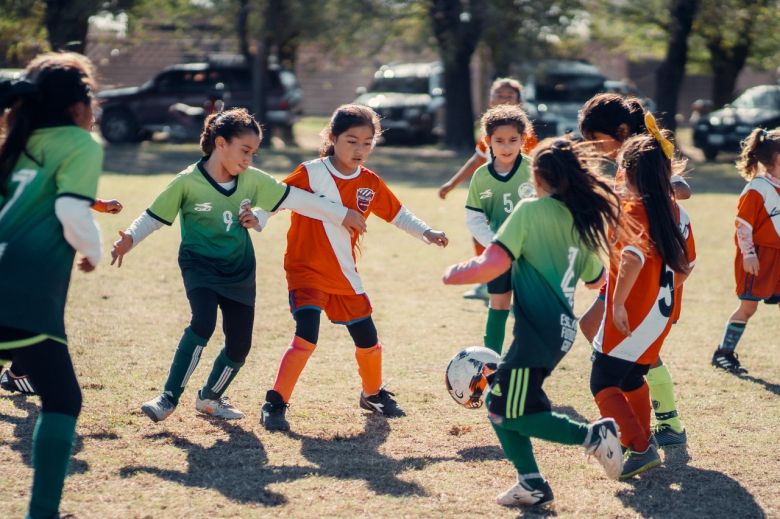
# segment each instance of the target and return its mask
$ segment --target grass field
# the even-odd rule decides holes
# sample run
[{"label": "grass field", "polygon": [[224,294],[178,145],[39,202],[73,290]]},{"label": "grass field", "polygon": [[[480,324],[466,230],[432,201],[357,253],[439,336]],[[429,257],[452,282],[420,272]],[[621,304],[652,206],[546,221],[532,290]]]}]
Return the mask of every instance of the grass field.
[{"label": "grass field", "polygon": [[[443,250],[422,244],[378,219],[370,220],[359,264],[385,348],[384,375],[409,416],[389,421],[365,415],[357,406],[360,387],[350,339],[345,329],[323,322],[319,346],[300,380],[289,410],[291,434],[267,433],[259,423],[259,408],[292,333],[282,261],[288,215],[279,215],[254,240],[258,263],[258,292],[253,351],[227,394],[248,417],[229,423],[203,418],[194,412],[194,393],[204,381],[222,342],[221,331],[216,332],[174,415],[155,425],[139,412],[140,404],[160,391],[179,336],[188,323],[189,311],[176,261],[178,225],[155,234],[128,255],[119,270],[104,264],[90,276],[74,272],[67,315],[71,350],[85,397],[70,475],[66,482],[62,510],[80,518],[269,517],[497,517],[536,516],[496,506],[494,496],[515,481],[513,469],[503,456],[483,410],[470,411],[455,405],[444,388],[443,373],[448,360],[461,347],[480,343],[486,311],[480,303],[461,299],[462,288],[442,286],[439,276],[446,265],[470,256],[470,240],[462,220],[465,189],[455,190],[445,202],[437,198],[435,188],[465,157],[439,150],[379,149],[368,163],[384,174],[400,199],[427,222],[449,233],[451,245]],[[777,308],[762,306],[747,330],[738,352],[751,374],[740,379],[711,369],[708,360],[734,305],[732,223],[740,181],[726,164],[695,167],[691,180],[695,196],[685,204],[693,220],[699,260],[687,285],[682,320],[673,330],[662,353],[675,378],[680,412],[690,434],[688,450],[666,451],[664,466],[626,484],[607,480],[596,461],[587,462],[580,449],[536,441],[535,448],[540,467],[556,494],[555,514],[560,517],[780,517],[780,432],[780,339]],[[109,150],[105,169],[125,173],[143,170],[169,172],[157,175],[105,174],[99,195],[121,199],[126,210],[118,216],[99,215],[106,244],[150,203],[175,172],[197,157],[192,147],[157,145]],[[3,517],[22,517],[25,511],[30,482],[30,441],[39,401],[3,393],[0,397],[0,499]],[[599,416],[588,389],[589,347],[581,338],[547,383],[548,394],[561,412],[591,420]],[[311,151],[293,148],[264,153],[260,166],[278,174],[291,170],[299,160],[312,157]],[[583,290],[576,295],[578,314],[590,303],[595,294]]]}]

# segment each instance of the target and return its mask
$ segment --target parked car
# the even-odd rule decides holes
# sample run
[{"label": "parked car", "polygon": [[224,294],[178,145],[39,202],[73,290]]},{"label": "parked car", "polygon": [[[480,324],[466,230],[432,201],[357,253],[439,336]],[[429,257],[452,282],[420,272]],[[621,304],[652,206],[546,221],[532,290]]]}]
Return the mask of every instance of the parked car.
[{"label": "parked car", "polygon": [[[226,107],[252,107],[252,91],[251,70],[242,59],[181,64],[169,66],[141,86],[99,91],[97,98],[101,101],[100,128],[105,139],[111,143],[137,142],[148,138],[152,132],[165,129],[169,124],[169,108],[177,103],[199,107],[203,105],[215,91],[221,92]],[[301,112],[302,91],[294,73],[279,67],[272,67],[268,69],[266,101],[267,105],[266,127],[271,128],[278,127],[289,132],[292,125]]]},{"label": "parked car", "polygon": [[542,138],[570,133],[578,134],[578,113],[583,104],[594,95],[605,91],[606,77],[593,65],[587,62],[570,60],[543,60],[526,66],[523,75],[523,106],[533,123],[536,134]]},{"label": "parked car", "polygon": [[721,109],[710,112],[707,117],[702,117],[694,127],[693,141],[695,146],[702,150],[706,159],[711,161],[715,159],[720,151],[736,152],[740,151],[740,144],[755,127],[762,127],[766,129],[773,129],[780,126],[780,85],[760,85],[748,89],[731,103]]},{"label": "parked car", "polygon": [[418,142],[434,142],[443,132],[444,95],[442,67],[438,61],[431,63],[403,63],[384,65],[374,74],[374,80],[368,88],[361,87],[357,89],[358,96],[354,103],[371,107],[380,115],[382,127],[386,137],[401,137]]}]

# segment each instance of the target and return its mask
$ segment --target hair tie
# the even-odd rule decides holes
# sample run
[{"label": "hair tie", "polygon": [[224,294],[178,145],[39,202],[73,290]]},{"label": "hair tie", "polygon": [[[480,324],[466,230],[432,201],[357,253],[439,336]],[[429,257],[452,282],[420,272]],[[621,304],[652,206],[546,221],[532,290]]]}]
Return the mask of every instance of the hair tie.
[{"label": "hair tie", "polygon": [[663,136],[657,125],[655,117],[647,111],[644,116],[645,125],[649,132],[655,139],[657,141],[666,157],[671,160],[674,154],[674,147],[673,143]]},{"label": "hair tie", "polygon": [[759,144],[761,144],[766,140],[768,133],[766,129],[762,128],[761,128],[758,134],[758,138],[757,140]]}]

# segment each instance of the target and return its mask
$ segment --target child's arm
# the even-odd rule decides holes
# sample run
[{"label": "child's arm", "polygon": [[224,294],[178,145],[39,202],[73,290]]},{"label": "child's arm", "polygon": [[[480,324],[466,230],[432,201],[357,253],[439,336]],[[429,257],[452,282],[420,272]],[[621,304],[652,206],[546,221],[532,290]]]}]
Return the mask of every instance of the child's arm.
[{"label": "child's arm", "polygon": [[118,200],[114,199],[108,200],[96,199],[92,206],[92,209],[97,212],[114,214],[118,214],[123,208],[122,204]]},{"label": "child's arm", "polygon": [[631,331],[627,312],[625,308],[625,303],[638,277],[644,263],[644,254],[638,249],[634,247],[628,246],[623,249],[621,255],[621,259],[612,302],[613,322],[618,331],[626,336],[631,336]]},{"label": "child's arm", "polygon": [[332,223],[336,225],[343,225],[350,233],[355,232],[361,234],[366,231],[365,219],[359,212],[323,197],[293,186],[289,186],[289,191],[274,212],[270,212],[259,209],[254,211],[254,215],[257,219],[257,225],[252,227],[259,232],[266,226],[269,218],[282,209],[287,209],[307,217]]},{"label": "child's arm", "polygon": [[406,207],[402,206],[395,217],[390,223],[402,230],[426,243],[432,243],[445,248],[449,242],[444,232],[433,229],[410,211]]},{"label": "child's arm", "polygon": [[449,266],[445,271],[442,280],[444,284],[452,285],[478,283],[486,283],[496,278],[511,268],[512,259],[507,251],[500,245],[496,243],[491,243],[480,256],[474,257],[469,260]]},{"label": "child's arm", "polygon": [[478,168],[486,162],[485,158],[476,153],[474,153],[455,175],[441,186],[438,193],[441,199],[445,199],[448,193],[465,180],[471,177]]},{"label": "child's arm", "polygon": [[743,268],[750,275],[757,276],[759,272],[759,263],[754,244],[752,235],[753,231],[752,227],[743,220],[738,219],[736,222],[736,233],[738,246],[742,254],[743,260]]},{"label": "child's arm", "polygon": [[111,265],[117,263],[117,267],[121,267],[124,255],[128,253],[131,249],[151,234],[162,227],[163,223],[156,219],[150,216],[148,212],[144,212],[134,221],[126,231],[118,231],[120,239],[114,242],[111,253],[112,257]]},{"label": "child's arm", "polygon": [[484,212],[466,207],[466,224],[473,237],[484,247],[488,247],[493,240],[494,234],[490,228],[488,220]]},{"label": "child's arm", "polygon": [[101,257],[101,245],[100,232],[90,211],[89,202],[82,199],[68,196],[57,197],[54,208],[56,217],[62,225],[64,238],[75,250],[84,255],[78,266],[83,272],[91,272],[97,265]]}]

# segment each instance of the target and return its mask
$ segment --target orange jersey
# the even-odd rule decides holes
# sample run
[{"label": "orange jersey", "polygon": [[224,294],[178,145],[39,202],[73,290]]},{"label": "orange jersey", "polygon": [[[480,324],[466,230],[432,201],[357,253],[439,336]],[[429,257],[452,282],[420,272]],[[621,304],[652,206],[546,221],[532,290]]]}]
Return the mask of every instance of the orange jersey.
[{"label": "orange jersey", "polygon": [[[634,252],[644,260],[638,277],[628,296],[625,304],[632,333],[630,337],[623,336],[613,324],[612,305],[620,258],[611,261],[604,318],[594,342],[595,349],[603,354],[644,365],[651,365],[657,360],[660,349],[672,325],[675,304],[677,300],[674,288],[674,271],[666,265],[649,239],[649,224],[646,211],[641,201],[635,200],[624,201],[624,211],[635,219],[643,229],[641,239],[648,244],[646,253],[633,246],[621,243],[616,244],[619,249]],[[687,256],[690,263],[695,262],[695,246]],[[691,232],[687,240],[693,241]]]},{"label": "orange jersey", "polygon": [[[526,133],[525,138],[521,152],[526,155],[530,155],[531,151],[535,148],[538,143],[538,139],[532,127],[529,127]],[[477,142],[475,149],[475,153],[487,161],[491,159],[489,146],[487,142],[487,136],[483,134]]]},{"label": "orange jersey", "polygon": [[[346,228],[293,213],[291,217],[291,225],[287,235],[287,246],[284,263],[289,290],[312,288],[331,294],[342,295],[364,294],[362,282],[357,271],[355,252],[358,236],[350,234]],[[360,212],[367,218],[370,214],[374,214],[391,223],[403,208],[401,203],[378,175],[362,166],[350,175],[342,175],[326,158],[313,160],[299,165],[283,182],[287,184],[311,192]]]},{"label": "orange jersey", "polygon": [[739,199],[736,221],[752,229],[753,244],[758,247],[768,247],[780,249],[780,186],[764,176],[757,176],[746,185]]}]

